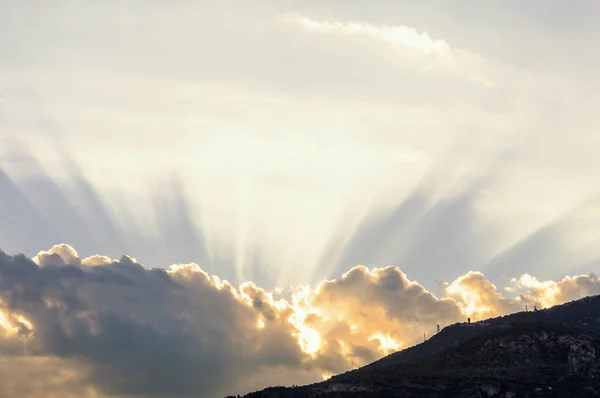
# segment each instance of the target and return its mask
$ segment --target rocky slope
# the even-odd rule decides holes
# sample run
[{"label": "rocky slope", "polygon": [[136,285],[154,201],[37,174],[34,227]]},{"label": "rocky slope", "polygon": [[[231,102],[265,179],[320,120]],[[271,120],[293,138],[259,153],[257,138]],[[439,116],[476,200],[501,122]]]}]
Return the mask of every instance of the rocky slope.
[{"label": "rocky slope", "polygon": [[592,296],[543,310],[517,313],[470,324],[466,323],[459,323],[448,326],[425,342],[392,354],[367,366],[378,366],[405,362],[429,356],[455,346],[476,336],[499,327],[535,323],[542,323],[574,327],[600,333],[600,296]]},{"label": "rocky slope", "polygon": [[600,328],[600,296],[595,296],[536,312],[520,313],[471,324],[456,324],[448,327],[424,343],[391,355],[365,367],[336,376],[325,382],[297,388],[277,387],[246,395],[250,398],[377,397],[574,397],[600,396]]}]

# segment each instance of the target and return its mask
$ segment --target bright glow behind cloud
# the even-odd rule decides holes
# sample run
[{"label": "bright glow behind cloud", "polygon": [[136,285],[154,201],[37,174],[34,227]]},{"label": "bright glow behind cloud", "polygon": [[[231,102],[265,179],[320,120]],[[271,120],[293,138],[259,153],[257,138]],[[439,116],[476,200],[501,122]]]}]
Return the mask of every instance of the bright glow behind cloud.
[{"label": "bright glow behind cloud", "polygon": [[[0,288],[0,299],[4,302],[11,300],[11,309],[1,308],[0,325],[6,332],[0,339],[0,361],[23,353],[21,346],[25,340],[28,345],[23,365],[32,366],[43,358],[61,363],[69,369],[75,357],[81,366],[70,378],[76,386],[63,381],[65,394],[78,390],[95,391],[101,396],[152,396],[160,391],[174,397],[194,395],[203,397],[241,392],[271,384],[298,384],[312,381],[369,363],[395,350],[410,346],[435,333],[436,325],[444,326],[471,318],[476,320],[523,310],[526,305],[541,308],[600,292],[600,280],[594,274],[567,277],[559,281],[539,282],[528,274],[512,281],[510,286],[518,295],[505,296],[479,272],[471,272],[448,284],[445,297],[439,298],[409,278],[396,267],[377,268],[355,267],[339,278],[292,289],[289,301],[278,296],[285,292],[266,290],[250,282],[237,287],[205,272],[196,264],[171,265],[167,271],[145,268],[127,256],[92,266],[67,245],[59,245],[38,254],[33,262],[21,256],[10,257],[0,252],[0,272],[8,278]],[[145,366],[131,368],[130,361],[146,364],[150,356],[154,359]],[[128,377],[119,379],[116,375],[128,368]],[[271,373],[271,377],[261,382],[263,372]],[[163,358],[171,369],[165,373]],[[24,383],[9,388],[24,388]]]}]

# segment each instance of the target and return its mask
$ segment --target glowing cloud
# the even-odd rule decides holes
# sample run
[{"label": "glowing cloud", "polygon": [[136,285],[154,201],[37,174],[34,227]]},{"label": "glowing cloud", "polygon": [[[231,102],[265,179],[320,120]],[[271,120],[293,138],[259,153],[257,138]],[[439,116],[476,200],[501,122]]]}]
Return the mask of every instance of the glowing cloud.
[{"label": "glowing cloud", "polygon": [[[82,364],[72,377],[78,384],[69,388],[102,397],[127,394],[150,396],[161,388],[173,397],[191,395],[209,396],[241,392],[275,383],[286,384],[315,381],[368,363],[394,351],[420,342],[424,334],[431,336],[437,327],[464,321],[469,317],[480,319],[522,310],[526,304],[545,307],[600,292],[600,280],[593,274],[542,282],[529,275],[513,279],[509,286],[512,296],[505,296],[479,272],[469,272],[446,285],[446,297],[439,298],[406,276],[398,267],[372,268],[357,266],[336,279],[323,281],[314,286],[303,285],[288,291],[268,291],[249,281],[237,287],[205,272],[198,264],[171,265],[167,270],[145,268],[126,255],[115,261],[99,255],[82,261],[69,245],[58,245],[30,260],[22,256],[12,257],[0,252],[0,270],[6,283],[0,284],[0,330],[0,357],[17,353],[23,340],[30,346],[24,360],[45,357],[71,367],[73,357]],[[176,373],[164,373],[163,356]],[[131,361],[151,364],[138,370],[130,366]],[[119,377],[127,369],[128,378]],[[274,376],[263,380],[266,372]]]},{"label": "glowing cloud", "polygon": [[6,336],[20,336],[24,338],[28,338],[34,334],[34,327],[32,323],[27,319],[23,316],[18,314],[3,312],[0,308],[0,328],[2,328]]}]

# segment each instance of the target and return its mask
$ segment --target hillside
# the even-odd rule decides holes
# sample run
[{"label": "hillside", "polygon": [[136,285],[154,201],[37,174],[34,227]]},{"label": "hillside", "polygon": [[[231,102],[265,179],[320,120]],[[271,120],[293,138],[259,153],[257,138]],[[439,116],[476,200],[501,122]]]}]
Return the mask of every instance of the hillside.
[{"label": "hillside", "polygon": [[522,312],[486,320],[470,324],[466,323],[459,323],[448,326],[425,342],[387,356],[367,366],[378,366],[401,363],[429,356],[455,346],[476,336],[498,327],[532,323],[541,323],[574,327],[600,333],[600,296],[593,296],[538,311]]},{"label": "hillside", "polygon": [[249,394],[246,398],[383,397],[554,397],[600,396],[600,296],[586,298],[542,311],[519,313],[471,324],[457,324],[449,326],[426,342],[393,354],[362,368],[336,376],[328,381],[308,386],[293,388],[276,387]]}]

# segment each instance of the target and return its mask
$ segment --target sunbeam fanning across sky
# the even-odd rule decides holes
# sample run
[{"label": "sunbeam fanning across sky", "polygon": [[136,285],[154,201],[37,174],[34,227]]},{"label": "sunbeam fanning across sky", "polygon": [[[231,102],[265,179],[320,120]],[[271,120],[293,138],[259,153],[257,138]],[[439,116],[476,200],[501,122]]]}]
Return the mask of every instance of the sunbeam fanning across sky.
[{"label": "sunbeam fanning across sky", "polygon": [[[600,264],[600,115],[595,108],[600,101],[600,54],[598,50],[600,3],[588,0],[568,4],[555,1],[366,1],[268,0],[254,3],[235,0],[103,2],[4,0],[0,6],[0,377],[10,377],[10,367],[37,375],[40,385],[0,387],[0,396],[49,397],[154,397],[214,397],[216,393],[239,393],[271,384],[312,382],[364,364],[422,340],[424,328],[520,311],[526,305],[545,307],[599,292],[597,274]],[[152,357],[173,364],[180,373],[164,374],[160,364],[150,364],[129,378],[116,375]],[[111,343],[135,346],[131,354],[103,352]],[[65,373],[44,372],[59,365]]]}]

